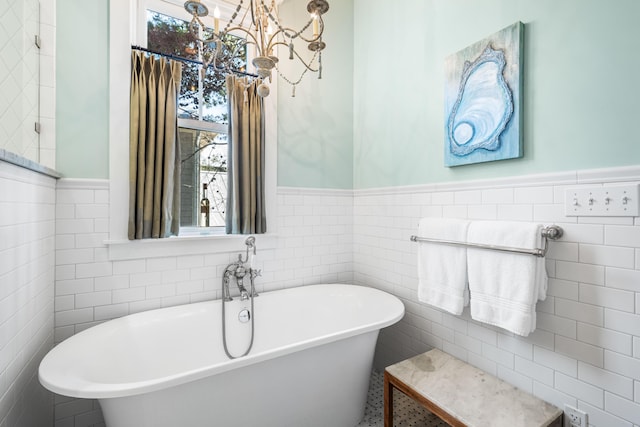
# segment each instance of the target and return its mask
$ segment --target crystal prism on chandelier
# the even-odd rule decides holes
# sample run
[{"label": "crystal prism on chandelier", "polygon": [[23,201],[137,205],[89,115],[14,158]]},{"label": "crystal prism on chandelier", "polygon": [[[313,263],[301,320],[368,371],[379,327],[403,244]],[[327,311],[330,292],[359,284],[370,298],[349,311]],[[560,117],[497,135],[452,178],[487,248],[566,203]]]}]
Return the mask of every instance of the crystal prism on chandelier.
[{"label": "crystal prism on chandelier", "polygon": [[[214,31],[210,37],[204,37],[206,27],[202,19],[210,14],[208,7],[199,0],[187,0],[183,6],[192,17],[189,28],[196,37],[203,64],[203,72],[211,64],[220,69],[225,67],[219,62],[225,37],[229,34],[242,37],[244,44],[255,46],[255,56],[252,61],[259,81],[258,94],[262,97],[268,96],[270,91],[266,81],[271,81],[273,68],[288,83],[292,86],[292,96],[295,96],[295,88],[308,72],[317,73],[320,80],[322,76],[321,52],[327,46],[322,40],[324,28],[323,15],[330,8],[327,0],[311,0],[306,7],[310,18],[298,31],[284,25],[279,18],[275,1],[273,0],[267,5],[264,0],[249,0],[248,7],[243,5],[243,0],[239,0],[228,23],[221,30],[219,11],[217,5],[214,11]],[[304,65],[303,70],[297,79],[285,76],[278,67],[279,58],[274,54],[278,45],[284,46],[290,60],[298,60]],[[304,44],[312,54],[311,59],[306,61],[296,50],[296,45]]]}]

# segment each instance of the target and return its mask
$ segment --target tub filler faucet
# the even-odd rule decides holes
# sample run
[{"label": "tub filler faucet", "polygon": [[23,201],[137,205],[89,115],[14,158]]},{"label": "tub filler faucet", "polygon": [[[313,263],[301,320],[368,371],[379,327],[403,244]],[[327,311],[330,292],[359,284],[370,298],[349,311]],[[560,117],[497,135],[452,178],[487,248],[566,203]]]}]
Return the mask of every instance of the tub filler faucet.
[{"label": "tub filler faucet", "polygon": [[[240,294],[240,298],[243,302],[251,297],[257,297],[258,293],[255,291],[254,282],[254,278],[261,275],[261,270],[252,269],[253,257],[256,253],[255,237],[251,236],[245,240],[246,250],[245,258],[242,254],[238,254],[238,260],[226,266],[223,276],[223,301],[232,301],[233,299],[230,294],[230,282],[232,277],[234,277]],[[248,275],[250,282],[250,291],[248,291],[244,285],[244,278]]]},{"label": "tub filler faucet", "polygon": [[[230,359],[246,356],[251,350],[253,344],[255,328],[254,327],[255,316],[254,307],[254,298],[258,296],[254,284],[254,279],[261,274],[260,270],[253,269],[253,257],[256,253],[255,237],[251,236],[245,240],[246,252],[244,259],[242,253],[238,254],[238,259],[234,262],[230,263],[224,270],[222,282],[222,333],[223,345],[225,352]],[[226,328],[226,312],[225,303],[233,300],[230,294],[230,283],[232,276],[235,280],[240,294],[240,300],[245,301],[250,299],[250,309],[243,307],[238,316],[238,321],[245,323],[251,321],[251,336],[249,344],[245,352],[238,356],[231,354],[227,345]],[[250,292],[244,287],[244,278],[248,276],[250,283]]]}]

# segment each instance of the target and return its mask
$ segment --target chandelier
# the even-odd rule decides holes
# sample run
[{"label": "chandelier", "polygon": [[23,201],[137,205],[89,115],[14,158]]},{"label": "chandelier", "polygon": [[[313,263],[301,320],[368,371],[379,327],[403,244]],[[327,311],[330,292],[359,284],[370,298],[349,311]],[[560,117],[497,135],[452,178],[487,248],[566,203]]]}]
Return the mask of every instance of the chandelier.
[{"label": "chandelier", "polygon": [[[273,69],[292,87],[292,96],[295,96],[295,89],[308,71],[318,74],[318,79],[322,79],[321,51],[327,46],[322,40],[324,28],[322,15],[328,11],[329,5],[326,0],[311,0],[307,6],[309,20],[298,31],[284,26],[279,18],[275,0],[271,0],[268,6],[264,0],[249,0],[249,7],[243,6],[243,0],[239,0],[231,17],[222,30],[220,28],[220,13],[217,5],[214,11],[214,27],[212,35],[204,38],[206,25],[201,20],[209,14],[209,8],[199,0],[187,0],[183,6],[192,17],[189,27],[197,41],[199,50],[202,55],[203,71],[210,65],[219,66],[217,62],[221,54],[224,39],[228,34],[235,35],[241,34],[245,45],[253,45],[255,49],[255,57],[251,60],[259,80],[258,93],[262,98],[268,96],[270,91],[265,80],[271,81]],[[284,46],[290,60],[298,59],[304,66],[298,78],[294,79],[284,76],[277,65],[279,61],[276,52],[279,45]],[[294,42],[303,42],[312,53],[312,59],[305,61],[296,49]]]}]

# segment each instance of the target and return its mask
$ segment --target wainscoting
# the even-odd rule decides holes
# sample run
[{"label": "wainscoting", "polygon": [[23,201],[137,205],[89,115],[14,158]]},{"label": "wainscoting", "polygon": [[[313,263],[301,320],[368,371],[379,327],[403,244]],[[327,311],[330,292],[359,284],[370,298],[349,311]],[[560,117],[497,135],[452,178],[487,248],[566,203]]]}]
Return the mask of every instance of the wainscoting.
[{"label": "wainscoting", "polygon": [[[437,347],[561,408],[567,403],[588,412],[590,425],[604,427],[640,425],[640,217],[568,217],[564,215],[564,189],[573,186],[640,182],[639,167],[527,176],[503,179],[354,191],[354,271],[356,283],[369,285],[392,293],[403,299],[407,313],[403,321],[381,332],[376,359],[378,368]],[[454,316],[417,302],[416,243],[409,241],[421,217],[441,217],[492,220],[530,221],[563,226],[565,234],[561,240],[551,243],[546,265],[550,279],[547,299],[537,303],[537,330],[526,338],[471,320],[467,307],[461,316]]]},{"label": "wainscoting", "polygon": [[50,426],[53,413],[53,398],[38,382],[37,372],[40,361],[53,345],[54,309],[53,305],[54,285],[55,231],[55,179],[0,160],[0,426]]},{"label": "wainscoting", "polygon": [[[259,280],[259,291],[324,282],[345,282],[374,286],[401,297],[408,311],[402,322],[381,332],[376,359],[377,369],[436,346],[561,408],[566,402],[588,412],[591,426],[633,427],[640,424],[640,264],[640,219],[634,218],[565,217],[563,204],[565,188],[573,185],[640,182],[639,168],[617,168],[608,170],[583,171],[492,180],[353,191],[279,188],[277,208],[278,226],[269,249],[260,249],[256,260],[264,274]],[[472,321],[467,310],[460,316],[453,316],[417,302],[416,247],[408,238],[416,231],[418,219],[427,216],[477,219],[531,221],[561,225],[567,234],[560,241],[551,243],[546,265],[550,278],[548,297],[537,305],[537,329],[527,339]],[[97,323],[137,311],[219,297],[221,270],[242,248],[230,252],[110,261],[107,247],[109,190],[106,181],[61,180],[57,189],[56,220],[56,342]],[[93,402],[56,398],[56,426],[81,426],[102,425],[99,410]]]},{"label": "wainscoting", "polygon": [[[130,259],[113,261],[109,260],[109,248],[105,243],[109,237],[109,188],[107,180],[87,180],[63,179],[58,182],[56,212],[56,259],[55,338],[56,343],[82,330],[110,319],[150,309],[220,298],[222,275],[227,264],[236,259],[238,253],[245,251],[241,240],[232,251],[212,253],[192,251],[190,247],[200,248],[202,242],[187,243],[190,255],[152,257],[143,252]],[[316,283],[351,283],[353,279],[352,265],[353,247],[352,242],[353,200],[351,191],[279,188],[277,198],[277,228],[266,249],[262,243],[264,237],[257,236],[257,252],[255,263],[263,272],[256,282],[258,292]],[[102,426],[102,417],[97,402],[56,396],[55,426]]]}]

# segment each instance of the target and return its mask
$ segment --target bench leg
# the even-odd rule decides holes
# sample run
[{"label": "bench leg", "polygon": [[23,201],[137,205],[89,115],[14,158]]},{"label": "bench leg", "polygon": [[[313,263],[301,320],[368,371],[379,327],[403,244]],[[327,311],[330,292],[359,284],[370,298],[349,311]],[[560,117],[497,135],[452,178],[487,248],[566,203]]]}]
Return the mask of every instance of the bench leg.
[{"label": "bench leg", "polygon": [[385,370],[384,375],[384,392],[383,390],[384,398],[384,427],[393,427],[393,385],[390,383],[388,374]]}]

